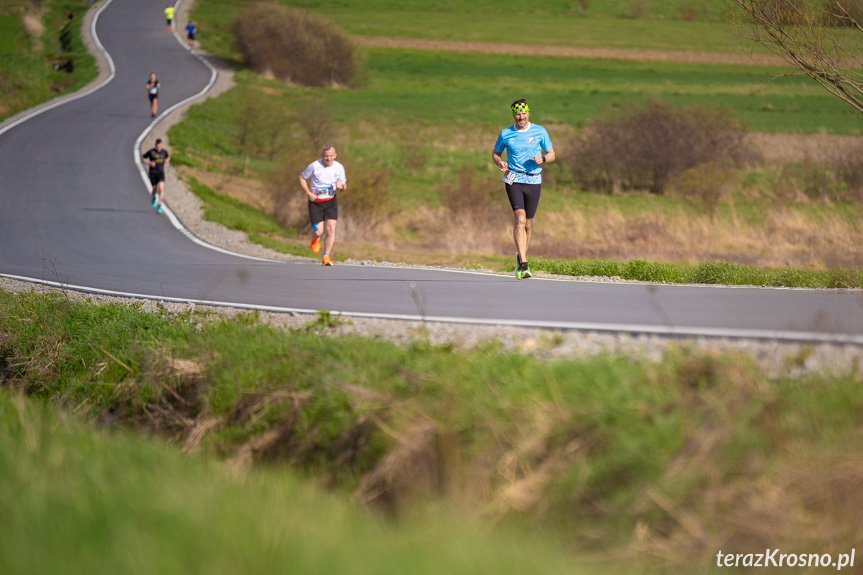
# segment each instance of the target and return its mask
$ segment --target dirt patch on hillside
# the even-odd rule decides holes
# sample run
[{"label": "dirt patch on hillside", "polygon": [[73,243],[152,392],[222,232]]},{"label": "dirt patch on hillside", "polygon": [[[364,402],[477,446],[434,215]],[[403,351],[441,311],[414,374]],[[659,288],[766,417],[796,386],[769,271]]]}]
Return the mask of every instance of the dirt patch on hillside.
[{"label": "dirt patch on hillside", "polygon": [[788,64],[781,57],[766,54],[718,53],[640,49],[600,48],[590,48],[538,45],[417,39],[369,36],[352,36],[353,41],[362,46],[474,53],[589,59],[616,59],[620,60],[715,64],[748,65],[764,65],[779,66]]},{"label": "dirt patch on hillside", "polygon": [[229,196],[255,208],[272,213],[274,209],[274,205],[271,195],[262,182],[246,178],[208,171],[204,169],[187,167],[182,167],[178,169],[184,178],[191,177],[196,179],[209,188],[221,194]]}]

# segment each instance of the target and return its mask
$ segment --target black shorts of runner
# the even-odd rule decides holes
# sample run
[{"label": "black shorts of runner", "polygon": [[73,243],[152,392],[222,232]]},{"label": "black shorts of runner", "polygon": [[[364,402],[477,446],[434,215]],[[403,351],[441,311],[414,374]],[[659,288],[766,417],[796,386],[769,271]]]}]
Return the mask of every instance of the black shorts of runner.
[{"label": "black shorts of runner", "polygon": [[157,172],[149,171],[149,178],[152,186],[156,186],[160,182],[165,182],[165,176],[164,172]]},{"label": "black shorts of runner", "polygon": [[166,19],[167,26],[171,27],[172,23],[172,19]]},{"label": "black shorts of runner", "polygon": [[521,209],[526,211],[526,219],[533,219],[537,210],[540,198],[541,188],[541,184],[514,183],[512,184],[505,184],[507,194],[513,211]]},{"label": "black shorts of runner", "polygon": [[149,98],[149,101],[152,102],[156,99],[157,99],[158,95],[156,94],[148,94]]},{"label": "black shorts of runner", "polygon": [[319,223],[325,220],[338,220],[338,208],[337,197],[333,197],[332,199],[321,202],[308,201],[310,221],[313,224]]}]

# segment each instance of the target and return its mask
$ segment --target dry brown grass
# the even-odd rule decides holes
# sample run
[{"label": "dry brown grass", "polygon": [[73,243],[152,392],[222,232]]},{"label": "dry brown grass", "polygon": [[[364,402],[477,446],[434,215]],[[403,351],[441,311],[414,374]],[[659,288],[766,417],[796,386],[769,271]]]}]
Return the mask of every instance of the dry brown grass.
[{"label": "dry brown grass", "polygon": [[45,26],[42,22],[42,17],[46,9],[32,9],[22,16],[22,24],[29,38],[33,49],[37,53],[41,53],[43,49],[41,38],[45,30]]},{"label": "dry brown grass", "polygon": [[719,259],[766,267],[791,266],[816,269],[841,265],[854,267],[863,264],[863,233],[855,222],[841,215],[815,216],[780,207],[770,211],[763,226],[745,225],[736,220],[716,220],[708,215],[693,216],[682,209],[676,213],[657,215],[625,216],[617,209],[588,214],[572,209],[565,212],[548,214],[540,221],[531,250],[534,254],[552,257],[587,258],[637,258],[673,262],[696,263],[710,259]]},{"label": "dry brown grass", "polygon": [[[754,134],[751,143],[764,158],[763,171],[779,184],[772,188],[741,189],[736,197],[727,172],[699,167],[672,181],[673,190],[697,209],[629,214],[601,203],[592,208],[549,208],[549,200],[572,191],[555,182],[552,163],[544,187],[531,245],[531,255],[560,258],[647,259],[668,262],[697,263],[713,258],[766,267],[791,266],[814,269],[837,266],[863,266],[863,232],[847,211],[820,209],[826,203],[863,197],[863,142],[858,138],[822,135],[810,136]],[[360,136],[340,132],[334,140],[348,171],[349,187],[340,197],[339,253],[355,258],[382,257],[394,261],[437,263],[469,254],[496,256],[512,251],[512,215],[496,171],[468,169],[438,188],[442,207],[423,205],[407,209],[397,200],[402,194],[382,168],[352,161],[352,150],[386,141],[397,142],[407,171],[441,170],[431,164],[426,149],[407,150],[410,141],[446,142],[446,152],[489,146],[488,133],[463,129],[450,139],[438,138],[440,126],[416,127],[423,137],[410,137],[399,128],[385,124],[360,130]],[[297,125],[279,149],[275,170],[264,185],[249,179],[190,170],[199,181],[216,190],[274,214],[285,226],[308,232],[307,203],[296,183],[300,171],[321,152],[312,136],[335,133],[332,125]],[[761,224],[753,224],[737,214],[734,197],[770,206]],[[565,141],[573,131],[563,126],[550,127],[558,140]],[[828,176],[813,178],[823,172],[782,167],[824,165]],[[807,194],[806,174],[813,181],[824,184]],[[566,154],[565,145],[557,154]]]}]

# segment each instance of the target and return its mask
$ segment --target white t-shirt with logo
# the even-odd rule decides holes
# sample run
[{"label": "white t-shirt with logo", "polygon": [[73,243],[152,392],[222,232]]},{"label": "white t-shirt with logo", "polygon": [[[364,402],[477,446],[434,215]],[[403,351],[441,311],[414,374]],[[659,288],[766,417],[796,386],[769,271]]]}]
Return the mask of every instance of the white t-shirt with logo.
[{"label": "white t-shirt with logo", "polygon": [[346,176],[344,166],[335,159],[330,167],[325,167],[322,163],[320,158],[308,165],[301,175],[303,179],[307,179],[311,178],[310,187],[311,192],[316,195],[315,201],[326,201],[331,199],[335,196],[336,190],[336,182],[339,181],[346,183]]}]

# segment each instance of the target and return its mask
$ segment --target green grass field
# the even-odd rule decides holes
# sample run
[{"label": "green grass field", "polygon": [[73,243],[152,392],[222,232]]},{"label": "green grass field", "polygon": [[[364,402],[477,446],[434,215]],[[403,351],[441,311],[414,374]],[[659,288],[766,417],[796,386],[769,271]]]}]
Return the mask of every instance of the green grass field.
[{"label": "green grass field", "polygon": [[[694,21],[679,21],[681,3],[676,0],[661,0],[653,2],[594,0],[587,12],[579,11],[577,2],[545,1],[527,6],[520,2],[472,2],[468,5],[454,2],[370,2],[366,1],[328,3],[324,6],[310,2],[284,1],[280,3],[319,13],[353,34],[375,36],[562,46],[673,50],[729,53],[738,51],[740,42],[730,26],[722,22],[723,9],[718,2],[700,2],[708,18]],[[208,49],[221,57],[236,59],[227,31],[243,5],[239,0],[207,0],[195,9],[196,18],[204,22],[208,31]],[[645,19],[630,18],[631,6],[639,3],[650,5]],[[746,43],[747,50],[764,51]]]},{"label": "green grass field", "polygon": [[736,66],[523,57],[506,57],[506,66],[499,66],[500,57],[493,55],[386,49],[367,49],[365,69],[369,82],[354,90],[311,90],[315,95],[326,99],[340,122],[375,121],[398,123],[424,122],[488,127],[504,125],[511,120],[507,106],[514,100],[524,96],[531,103],[532,119],[539,123],[580,126],[607,110],[651,99],[665,99],[684,106],[696,105],[729,108],[755,132],[799,132],[860,133],[863,121],[847,107],[807,78],[786,76],[770,81],[772,77],[790,73],[791,69]]},{"label": "green grass field", "polygon": [[609,18],[632,19],[636,8],[643,7],[643,17],[647,19],[675,19],[681,17],[681,5],[690,5],[701,15],[708,19],[718,19],[723,13],[722,3],[703,0],[684,2],[677,0],[586,0],[538,0],[528,5],[512,0],[478,0],[466,4],[449,0],[382,0],[340,0],[325,8],[311,0],[281,0],[286,4],[309,10],[318,10],[325,14],[329,11],[354,10],[365,15],[365,19],[373,19],[368,16],[371,11],[398,12],[409,14],[439,13],[443,14],[481,16],[493,15],[509,17],[512,23],[518,24],[535,17],[544,16],[582,18]]}]

